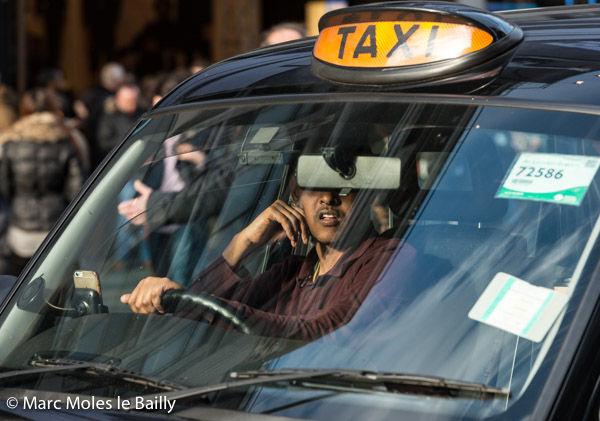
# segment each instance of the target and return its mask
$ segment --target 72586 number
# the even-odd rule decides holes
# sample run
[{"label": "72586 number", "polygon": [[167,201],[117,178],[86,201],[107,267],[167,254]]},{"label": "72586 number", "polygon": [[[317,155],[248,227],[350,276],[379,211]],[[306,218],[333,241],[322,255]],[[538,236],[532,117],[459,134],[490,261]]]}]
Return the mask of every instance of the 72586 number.
[{"label": "72586 number", "polygon": [[542,167],[538,168],[534,167],[528,167],[520,166],[520,169],[516,176],[522,175],[527,177],[544,178],[548,178],[561,179],[564,175],[562,169],[557,171],[556,169],[552,168],[546,168]]}]

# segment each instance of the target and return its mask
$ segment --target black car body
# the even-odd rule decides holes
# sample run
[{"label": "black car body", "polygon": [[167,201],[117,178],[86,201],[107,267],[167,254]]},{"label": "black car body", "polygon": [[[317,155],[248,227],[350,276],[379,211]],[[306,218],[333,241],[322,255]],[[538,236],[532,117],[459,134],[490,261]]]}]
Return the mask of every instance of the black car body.
[{"label": "black car body", "polygon": [[[598,418],[600,369],[599,344],[600,179],[600,7],[592,5],[491,13],[452,3],[379,3],[332,12],[321,20],[321,36],[252,51],[211,66],[178,86],[138,122],[86,185],[6,297],[0,309],[0,409],[7,416],[64,418],[84,413],[92,419],[158,419],[173,417],[188,419],[411,419],[577,420]],[[358,191],[357,202],[370,221],[366,229],[400,245],[372,276],[370,289],[344,321],[310,335],[256,328],[270,304],[248,310],[243,298],[224,301],[211,290],[177,296],[178,302],[203,310],[174,316],[135,314],[118,299],[146,275],[167,276],[187,287],[208,270],[234,236],[276,199],[291,203],[289,181],[293,175],[306,190]],[[260,248],[245,261],[248,273],[258,276],[289,255],[306,256],[311,245],[292,247],[287,240]],[[129,221],[118,215],[118,204],[135,198],[135,180],[141,180],[159,193],[144,212]],[[177,160],[179,188],[163,189],[164,171]],[[451,53],[461,38],[481,37],[484,46]],[[423,61],[382,65],[369,62],[383,55]],[[300,315],[300,324],[310,325],[325,306]],[[210,310],[225,323],[206,322],[205,311]],[[428,32],[419,45],[408,42],[426,28]],[[144,265],[147,253],[157,257],[151,269]],[[351,238],[363,235],[360,225],[347,235]],[[445,32],[450,42],[436,48]],[[86,274],[93,284],[76,284]],[[337,44],[323,40],[328,30]],[[349,57],[366,60],[356,66]]]}]

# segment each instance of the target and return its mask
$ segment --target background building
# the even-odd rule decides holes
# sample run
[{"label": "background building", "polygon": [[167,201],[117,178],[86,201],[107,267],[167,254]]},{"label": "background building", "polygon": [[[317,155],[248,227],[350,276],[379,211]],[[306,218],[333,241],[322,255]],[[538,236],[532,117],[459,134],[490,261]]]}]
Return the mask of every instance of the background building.
[{"label": "background building", "polygon": [[[169,71],[190,65],[194,60],[202,58],[212,63],[259,46],[261,33],[272,25],[285,21],[304,22],[309,35],[315,35],[318,19],[326,11],[337,7],[374,2],[369,0],[97,0],[0,0],[0,83],[8,84],[21,92],[31,86],[42,69],[52,67],[61,69],[67,78],[68,87],[74,95],[79,95],[91,86],[97,79],[99,68],[108,61],[119,61],[138,78],[160,71]],[[564,2],[584,2],[596,0],[463,0],[463,2],[492,10],[565,4]]]}]

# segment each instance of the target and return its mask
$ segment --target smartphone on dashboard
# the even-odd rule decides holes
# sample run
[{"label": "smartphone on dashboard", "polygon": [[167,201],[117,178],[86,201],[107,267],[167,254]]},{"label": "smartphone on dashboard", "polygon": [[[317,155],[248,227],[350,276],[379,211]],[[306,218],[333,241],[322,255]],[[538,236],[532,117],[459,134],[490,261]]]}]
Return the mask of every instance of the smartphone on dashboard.
[{"label": "smartphone on dashboard", "polygon": [[99,294],[100,303],[102,302],[102,298],[100,282],[99,278],[96,272],[88,270],[76,270],[73,275],[74,287],[77,288],[85,288],[94,290]]}]

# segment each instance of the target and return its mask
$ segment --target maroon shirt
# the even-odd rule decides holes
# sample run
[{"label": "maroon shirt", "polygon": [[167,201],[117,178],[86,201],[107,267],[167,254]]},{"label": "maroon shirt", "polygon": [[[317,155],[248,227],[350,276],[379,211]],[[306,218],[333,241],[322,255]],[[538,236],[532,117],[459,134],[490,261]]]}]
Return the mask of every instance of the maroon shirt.
[{"label": "maroon shirt", "polygon": [[407,262],[414,260],[415,249],[397,239],[372,237],[366,240],[354,251],[346,252],[329,272],[312,281],[317,260],[317,255],[314,249],[306,257],[298,256],[288,256],[282,263],[274,265],[269,270],[254,278],[242,277],[231,269],[222,257],[209,266],[190,287],[190,289],[209,293],[234,307],[248,318],[264,335],[309,340],[320,337],[349,322],[379,279],[382,272],[402,247],[403,258],[408,257]]}]

